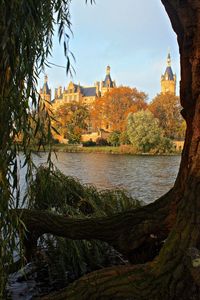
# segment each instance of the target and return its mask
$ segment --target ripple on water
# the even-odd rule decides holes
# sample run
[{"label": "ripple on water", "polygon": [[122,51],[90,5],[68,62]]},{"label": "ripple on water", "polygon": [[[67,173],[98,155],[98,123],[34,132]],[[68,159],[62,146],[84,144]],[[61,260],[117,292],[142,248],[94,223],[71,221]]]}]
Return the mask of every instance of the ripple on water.
[{"label": "ripple on water", "polygon": [[[178,171],[180,160],[180,156],[145,156],[117,155],[104,154],[86,153],[57,153],[57,161],[54,156],[53,160],[55,164],[65,175],[77,177],[82,183],[91,184],[95,185],[99,189],[120,188],[124,188],[130,193],[132,197],[142,200],[148,203],[153,201],[168,191],[173,185]],[[37,165],[45,162],[46,154],[44,152],[39,156],[33,156]],[[22,175],[22,185],[23,183],[23,173]]]}]

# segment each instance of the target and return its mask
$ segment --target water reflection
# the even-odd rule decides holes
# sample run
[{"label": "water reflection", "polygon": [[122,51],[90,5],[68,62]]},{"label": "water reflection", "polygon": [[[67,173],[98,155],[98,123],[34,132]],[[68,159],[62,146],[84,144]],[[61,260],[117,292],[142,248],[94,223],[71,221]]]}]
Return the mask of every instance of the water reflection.
[{"label": "water reflection", "polygon": [[[180,160],[180,156],[141,156],[119,155],[84,153],[57,153],[57,159],[53,154],[53,160],[55,164],[64,174],[76,177],[83,183],[93,184],[98,188],[102,189],[113,188],[125,188],[134,197],[148,203],[153,201],[166,192],[172,187],[178,171]],[[37,164],[44,163],[46,159],[46,154],[41,154],[40,157],[34,155],[34,159]]]}]

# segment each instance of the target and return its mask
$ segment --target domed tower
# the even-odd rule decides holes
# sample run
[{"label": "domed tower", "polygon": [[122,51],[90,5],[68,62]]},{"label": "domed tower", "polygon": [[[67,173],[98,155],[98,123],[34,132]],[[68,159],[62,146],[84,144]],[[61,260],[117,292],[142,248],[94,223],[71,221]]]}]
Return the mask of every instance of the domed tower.
[{"label": "domed tower", "polygon": [[40,89],[40,95],[43,100],[48,100],[46,101],[51,102],[51,89],[49,89],[48,82],[48,77],[49,76],[45,75],[43,87]]},{"label": "domed tower", "polygon": [[170,93],[174,95],[176,94],[176,75],[174,74],[173,73],[171,66],[171,60],[170,53],[168,53],[167,60],[167,66],[164,75],[161,76],[161,93],[165,94],[166,93]]},{"label": "domed tower", "polygon": [[106,69],[106,76],[104,80],[104,81],[101,82],[101,96],[102,96],[107,92],[111,90],[112,88],[116,87],[116,85],[115,81],[112,81],[110,73],[110,69],[111,69],[109,65],[108,65]]}]

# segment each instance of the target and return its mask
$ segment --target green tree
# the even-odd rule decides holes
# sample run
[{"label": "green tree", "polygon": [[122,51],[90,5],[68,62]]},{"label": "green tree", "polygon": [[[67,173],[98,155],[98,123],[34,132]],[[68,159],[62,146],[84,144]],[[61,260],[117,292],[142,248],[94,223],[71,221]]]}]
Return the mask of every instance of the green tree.
[{"label": "green tree", "polygon": [[[151,112],[147,110],[145,111],[144,112],[143,110],[136,113],[133,113],[129,115],[127,123],[127,131],[130,142],[141,152],[149,152],[154,149],[154,150],[158,149],[161,144],[165,146],[164,139],[164,134],[163,130],[159,127],[159,120],[155,118]],[[160,147],[161,150],[164,147]]]},{"label": "green tree", "polygon": [[120,144],[120,132],[116,131],[112,132],[109,136],[107,140],[108,140],[108,144],[109,143],[113,146],[119,146]]},{"label": "green tree", "polygon": [[127,131],[126,129],[125,131],[121,132],[120,137],[120,144],[122,145],[126,145],[130,144],[130,142]]}]

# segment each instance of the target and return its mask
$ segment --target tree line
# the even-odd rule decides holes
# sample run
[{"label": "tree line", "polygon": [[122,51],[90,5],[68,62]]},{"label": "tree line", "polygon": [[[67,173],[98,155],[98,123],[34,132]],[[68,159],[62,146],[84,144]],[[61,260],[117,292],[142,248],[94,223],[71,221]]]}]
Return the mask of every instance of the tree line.
[{"label": "tree line", "polygon": [[[80,143],[82,134],[89,133],[103,129],[111,134],[105,139],[97,140],[97,144],[117,146],[127,144],[134,145],[136,151],[146,152],[153,151],[158,151],[162,152],[169,151],[173,148],[172,140],[180,139],[184,139],[185,131],[185,122],[181,115],[181,105],[178,97],[170,93],[162,94],[158,94],[152,101],[148,103],[148,96],[143,92],[139,91],[135,88],[119,86],[106,93],[103,97],[99,98],[90,106],[77,102],[67,103],[63,103],[53,109],[54,120],[53,125],[62,137],[63,136],[71,144]],[[91,140],[84,145],[95,145]]]}]

